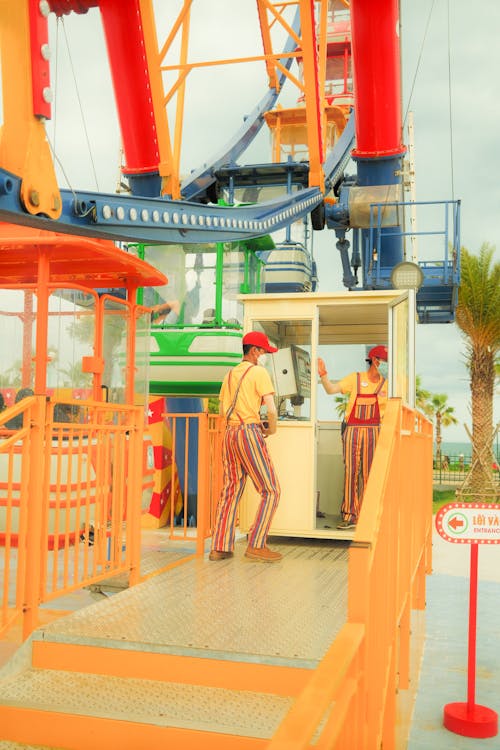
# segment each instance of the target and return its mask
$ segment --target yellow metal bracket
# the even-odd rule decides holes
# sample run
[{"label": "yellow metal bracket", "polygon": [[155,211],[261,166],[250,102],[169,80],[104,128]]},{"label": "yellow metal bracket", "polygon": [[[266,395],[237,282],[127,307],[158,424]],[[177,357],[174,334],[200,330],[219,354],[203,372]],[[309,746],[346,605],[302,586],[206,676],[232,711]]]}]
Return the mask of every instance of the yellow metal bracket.
[{"label": "yellow metal bracket", "polygon": [[20,199],[29,214],[43,214],[56,220],[61,215],[62,203],[52,158],[45,130],[45,118],[34,114],[31,57],[29,3],[18,0],[1,0],[0,5],[0,44],[2,77],[3,119],[0,141],[0,166],[20,178],[22,182]]},{"label": "yellow metal bracket", "polygon": [[28,128],[27,137],[25,160],[22,176],[20,199],[27,212],[35,215],[42,214],[54,219],[59,219],[62,209],[62,200],[57,182],[51,153],[46,137],[44,123],[34,117]]}]

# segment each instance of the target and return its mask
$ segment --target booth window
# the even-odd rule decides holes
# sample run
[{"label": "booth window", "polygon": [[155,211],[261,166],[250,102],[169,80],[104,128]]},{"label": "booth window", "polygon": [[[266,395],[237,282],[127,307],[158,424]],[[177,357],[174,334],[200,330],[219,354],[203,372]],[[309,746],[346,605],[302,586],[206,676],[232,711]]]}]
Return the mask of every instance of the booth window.
[{"label": "booth window", "polygon": [[272,343],[278,347],[278,352],[269,357],[269,361],[267,365],[275,386],[278,415],[280,420],[297,420],[306,421],[311,419],[311,354],[312,320],[291,320],[266,321],[262,320],[254,322],[253,328],[264,332]]}]

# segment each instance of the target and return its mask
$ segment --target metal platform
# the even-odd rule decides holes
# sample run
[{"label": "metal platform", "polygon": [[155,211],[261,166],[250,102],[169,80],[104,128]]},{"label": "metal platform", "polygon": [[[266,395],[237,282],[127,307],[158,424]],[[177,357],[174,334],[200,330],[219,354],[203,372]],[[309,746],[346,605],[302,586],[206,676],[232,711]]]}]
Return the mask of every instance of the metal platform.
[{"label": "metal platform", "polygon": [[[213,732],[236,737],[271,738],[294,701],[293,690],[276,691],[263,682],[257,686],[242,689],[183,678],[184,674],[166,671],[153,678],[102,673],[95,666],[95,648],[102,657],[102,649],[119,650],[121,664],[139,653],[141,662],[181,658],[183,663],[202,658],[213,676],[222,669],[221,664],[238,664],[240,669],[287,668],[286,673],[314,670],[346,620],[348,542],[325,540],[273,539],[270,546],[283,554],[283,560],[271,565],[245,559],[246,539],[239,540],[233,558],[210,563],[208,554],[179,564],[179,550],[175,543],[163,543],[163,549],[149,550],[165,566],[171,552],[174,567],[130,589],[123,590],[37,629],[0,672],[0,704],[29,710],[130,722],[149,726]],[[89,660],[79,671],[55,662],[43,668],[34,668],[36,649],[69,649],[88,646]],[[0,750],[29,746],[3,742]],[[189,543],[181,544],[185,556],[190,555]]]},{"label": "metal platform", "polygon": [[35,631],[33,639],[139,649],[165,653],[299,666],[314,669],[345,621],[347,594],[347,543],[328,540],[281,540],[273,540],[272,547],[283,554],[283,561],[273,565],[251,562],[244,557],[245,541],[237,542],[234,559],[210,562],[207,557],[190,561],[106,600],[84,608]]}]

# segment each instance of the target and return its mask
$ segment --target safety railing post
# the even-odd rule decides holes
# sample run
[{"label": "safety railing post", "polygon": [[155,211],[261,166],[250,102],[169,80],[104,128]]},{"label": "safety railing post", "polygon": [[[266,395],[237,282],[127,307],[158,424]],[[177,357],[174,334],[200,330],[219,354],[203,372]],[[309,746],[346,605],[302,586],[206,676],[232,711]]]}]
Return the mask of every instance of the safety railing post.
[{"label": "safety railing post", "polygon": [[128,475],[127,510],[126,520],[130,545],[130,572],[129,585],[133,586],[139,582],[140,576],[141,543],[141,524],[142,462],[142,449],[144,426],[144,416],[142,410],[139,406],[132,415],[132,425],[129,436],[128,455],[128,462],[129,470]]},{"label": "safety railing post", "polygon": [[208,506],[209,494],[208,490],[209,486],[208,445],[208,413],[203,413],[198,415],[198,470],[197,507],[197,527],[196,550],[197,555],[202,556],[204,553],[205,539],[208,526],[209,510]]},{"label": "safety railing post", "polygon": [[27,638],[37,625],[40,594],[42,534],[43,515],[44,511],[43,504],[44,498],[43,491],[44,483],[43,479],[44,469],[44,431],[46,400],[44,396],[36,396],[32,407],[26,410],[24,419],[29,418],[31,423],[28,437],[25,441],[25,446],[29,451],[29,462],[27,456],[23,454],[23,471],[29,469],[28,490],[29,496],[26,542],[26,555],[23,612],[23,639]]}]

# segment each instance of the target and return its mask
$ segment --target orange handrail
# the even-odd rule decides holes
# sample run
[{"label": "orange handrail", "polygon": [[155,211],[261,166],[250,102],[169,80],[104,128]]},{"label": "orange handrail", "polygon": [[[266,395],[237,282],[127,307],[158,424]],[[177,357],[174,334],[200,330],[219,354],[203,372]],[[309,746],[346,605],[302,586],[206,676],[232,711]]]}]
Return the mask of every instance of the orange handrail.
[{"label": "orange handrail", "polygon": [[388,404],[364,497],[362,510],[349,555],[348,574],[348,620],[268,746],[269,750],[306,750],[317,734],[315,747],[332,750],[373,750],[394,748],[397,706],[396,700],[397,690],[408,688],[410,623],[411,609],[424,608],[425,575],[430,569],[432,514],[432,427],[424,417],[403,406],[398,399],[391,399]]},{"label": "orange handrail", "polygon": [[[5,430],[0,436],[0,455],[6,455],[0,466],[0,552],[4,558],[4,583],[2,591],[0,635],[23,613],[23,634],[26,638],[36,625],[39,604],[121,573],[129,573],[131,585],[139,580],[143,423],[143,408],[97,402],[64,401],[75,412],[77,421],[65,422],[54,421],[54,403],[47,403],[45,396],[32,396],[1,414],[0,426],[15,414],[24,414],[24,427],[16,431]],[[17,560],[13,551],[17,546]]]}]

